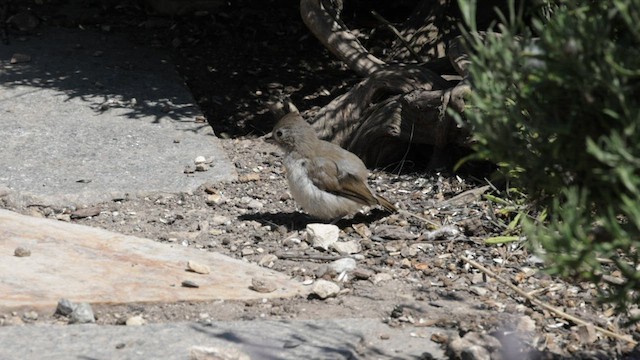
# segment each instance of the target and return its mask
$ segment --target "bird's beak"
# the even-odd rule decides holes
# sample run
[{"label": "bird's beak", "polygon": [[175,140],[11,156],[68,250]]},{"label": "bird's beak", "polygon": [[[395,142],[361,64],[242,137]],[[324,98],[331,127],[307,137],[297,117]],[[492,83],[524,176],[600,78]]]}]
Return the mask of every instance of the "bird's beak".
[{"label": "bird's beak", "polygon": [[266,134],[263,138],[264,141],[271,144],[276,144],[275,139],[273,137],[272,133]]}]

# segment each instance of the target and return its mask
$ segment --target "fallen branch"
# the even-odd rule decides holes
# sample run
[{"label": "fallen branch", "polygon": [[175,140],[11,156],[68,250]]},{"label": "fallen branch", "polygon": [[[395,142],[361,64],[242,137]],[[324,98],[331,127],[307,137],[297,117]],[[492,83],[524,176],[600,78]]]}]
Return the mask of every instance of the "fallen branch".
[{"label": "fallen branch", "polygon": [[580,325],[592,325],[594,329],[610,337],[620,340],[626,341],[635,346],[639,343],[631,338],[631,337],[620,334],[592,324],[575,316],[569,314],[538,299],[517,287],[510,282],[504,279],[492,271],[479,264],[479,263],[464,256],[460,255],[459,258],[489,276],[493,278],[502,284],[507,286],[521,296],[525,298],[532,303],[549,311],[564,319]]},{"label": "fallen branch", "polygon": [[323,5],[322,0],[300,0],[300,11],[302,19],[309,29],[324,46],[347,65],[348,67],[359,75],[365,77],[370,75],[386,66],[385,62],[372,55],[349,30],[336,21],[328,10]]}]

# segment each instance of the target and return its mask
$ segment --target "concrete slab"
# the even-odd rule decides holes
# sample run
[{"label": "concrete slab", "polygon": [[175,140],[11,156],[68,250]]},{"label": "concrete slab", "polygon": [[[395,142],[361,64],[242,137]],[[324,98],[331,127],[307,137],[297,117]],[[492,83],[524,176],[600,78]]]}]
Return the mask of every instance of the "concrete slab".
[{"label": "concrete slab", "polygon": [[[218,254],[177,245],[162,244],[151,240],[118,234],[100,229],[53,220],[25,216],[5,210],[0,210],[0,299],[0,309],[34,308],[53,312],[59,298],[67,298],[72,301],[107,304],[137,302],[167,302],[222,299],[255,299],[293,296],[305,292],[306,287],[280,273]],[[250,289],[253,278],[267,281],[275,286],[276,290],[268,293],[261,293]],[[186,271],[186,265],[189,260],[209,266],[210,274],[200,274]],[[14,251],[18,246],[31,250],[31,257],[14,257]],[[185,279],[197,283],[200,288],[189,288],[180,286]]]},{"label": "concrete slab", "polygon": [[[134,45],[117,34],[53,28],[43,30],[41,34],[0,47],[0,181],[0,185],[10,189],[15,201],[53,205],[78,205],[110,200],[114,194],[160,192],[178,192],[192,190],[207,181],[231,180],[235,177],[234,168],[229,162],[209,125],[195,120],[200,113],[191,95],[164,54],[153,49]],[[186,175],[184,170],[199,155],[213,161],[209,171]],[[26,54],[31,60],[11,64],[13,54]]]},{"label": "concrete slab", "polygon": [[437,344],[428,339],[435,330],[427,327],[390,328],[377,319],[341,319],[337,320],[291,321],[214,322],[209,326],[191,323],[153,324],[137,327],[85,325],[57,326],[16,326],[0,328],[0,358],[8,360],[20,359],[190,359],[189,351],[193,346],[212,347],[220,349],[236,349],[249,356],[251,360],[269,359],[445,359],[444,353]]}]

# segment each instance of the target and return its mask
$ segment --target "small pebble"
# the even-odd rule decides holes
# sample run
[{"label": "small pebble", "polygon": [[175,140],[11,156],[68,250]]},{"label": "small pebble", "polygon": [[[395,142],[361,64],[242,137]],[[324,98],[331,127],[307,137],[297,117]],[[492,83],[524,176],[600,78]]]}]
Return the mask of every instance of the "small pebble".
[{"label": "small pebble", "polygon": [[31,255],[31,251],[29,249],[22,247],[17,247],[14,251],[14,256],[19,257],[28,257]]},{"label": "small pebble", "polygon": [[359,242],[355,240],[350,240],[352,241],[340,242],[335,242],[331,244],[331,248],[332,248],[342,255],[348,255],[355,254],[361,251],[361,248]]},{"label": "small pebble", "polygon": [[306,225],[307,239],[311,244],[314,248],[323,250],[327,251],[334,242],[338,241],[340,229],[336,226],[331,224],[324,224],[315,223]]},{"label": "small pebble", "polygon": [[256,278],[252,278],[252,282],[251,289],[257,292],[262,293],[270,293],[276,290],[277,290],[277,285],[272,281],[265,279]]},{"label": "small pebble", "polygon": [[63,316],[69,316],[74,310],[77,306],[77,305],[73,303],[69,300],[65,298],[61,298],[58,302],[57,306],[56,311],[55,313]]},{"label": "small pebble", "polygon": [[273,266],[276,260],[278,260],[278,258],[276,255],[272,254],[266,254],[258,261],[258,265],[266,267],[270,267],[269,268]]},{"label": "small pebble", "polygon": [[125,323],[126,326],[140,326],[145,324],[146,322],[144,318],[140,315],[136,315],[128,318]]},{"label": "small pebble", "polygon": [[34,311],[30,311],[23,314],[23,319],[25,320],[32,321],[36,321],[38,318],[38,313]]},{"label": "small pebble", "polygon": [[228,224],[232,221],[231,220],[229,217],[220,215],[214,215],[211,219],[211,225],[216,226],[218,226]]},{"label": "small pebble", "polygon": [[186,280],[181,283],[181,284],[183,287],[192,288],[199,288],[199,285],[193,281],[189,280]]},{"label": "small pebble", "polygon": [[352,274],[355,279],[362,280],[366,280],[372,277],[375,274],[370,270],[362,268],[357,268],[353,270]]},{"label": "small pebble", "polygon": [[311,291],[321,299],[326,299],[331,297],[335,297],[340,291],[340,287],[336,284],[330,281],[320,279],[315,282]]},{"label": "small pebble", "polygon": [[337,273],[341,273],[344,271],[351,271],[355,269],[356,267],[356,262],[354,259],[350,258],[343,258],[334,261],[329,264],[329,268],[333,270]]},{"label": "small pebble", "polygon": [[385,273],[379,273],[374,275],[372,281],[374,285],[376,285],[380,283],[388,281],[393,279],[393,277],[391,274]]},{"label": "small pebble", "polygon": [[256,199],[252,199],[247,205],[247,206],[249,209],[258,210],[262,209],[264,206],[264,204],[258,200]]},{"label": "small pebble", "polygon": [[210,270],[209,266],[193,261],[188,261],[187,266],[188,270],[189,270],[196,273],[203,274],[209,274]]},{"label": "small pebble", "polygon": [[85,303],[78,304],[70,315],[69,323],[71,324],[80,323],[78,324],[87,323],[91,323],[95,322],[95,317],[92,309],[89,303]]}]

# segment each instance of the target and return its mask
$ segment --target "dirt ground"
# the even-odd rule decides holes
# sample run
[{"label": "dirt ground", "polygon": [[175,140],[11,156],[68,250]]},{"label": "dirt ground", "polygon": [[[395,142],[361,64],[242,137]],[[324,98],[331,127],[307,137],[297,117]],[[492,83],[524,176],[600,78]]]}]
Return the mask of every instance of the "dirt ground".
[{"label": "dirt ground", "polygon": [[[205,185],[193,193],[154,195],[121,199],[89,206],[100,209],[99,216],[69,219],[76,209],[32,207],[12,210],[111,230],[117,232],[214,251],[271,268],[304,282],[321,278],[337,282],[342,290],[338,296],[324,300],[312,297],[270,301],[151,304],[94,307],[99,324],[118,324],[130,316],[141,314],[149,322],[274,319],[377,318],[394,326],[414,327],[418,337],[422,326],[439,326],[443,337],[424,340],[442,342],[472,332],[491,335],[482,344],[487,348],[503,347],[505,358],[533,359],[566,358],[638,358],[640,352],[626,343],[592,333],[592,328],[573,324],[529,303],[510,289],[461,260],[461,255],[471,258],[545,302],[602,327],[638,337],[638,327],[620,328],[620,320],[611,309],[597,303],[596,290],[588,284],[565,281],[545,274],[540,258],[531,254],[522,241],[488,246],[483,239],[501,234],[509,219],[500,205],[482,198],[482,193],[494,191],[470,175],[462,176],[446,172],[426,172],[406,167],[403,172],[373,171],[370,186],[405,210],[446,226],[447,232],[437,233],[430,225],[415,217],[374,209],[339,221],[340,242],[354,241],[359,248],[351,255],[315,249],[306,241],[305,225],[317,221],[298,211],[287,190],[280,150],[260,139],[275,122],[265,105],[271,96],[289,96],[302,111],[322,106],[357,82],[356,77],[330,56],[302,25],[295,2],[280,1],[260,2],[236,1],[217,12],[177,17],[150,16],[148,7],[124,1],[118,6],[86,5],[83,11],[66,13],[69,2],[53,0],[31,10],[37,13],[57,9],[40,18],[52,26],[84,26],[128,34],[134,40],[171,51],[180,71],[239,173],[239,181]],[[357,269],[346,274],[335,273],[326,265],[345,256],[356,259]],[[66,321],[52,315],[38,318],[37,323]]]}]

